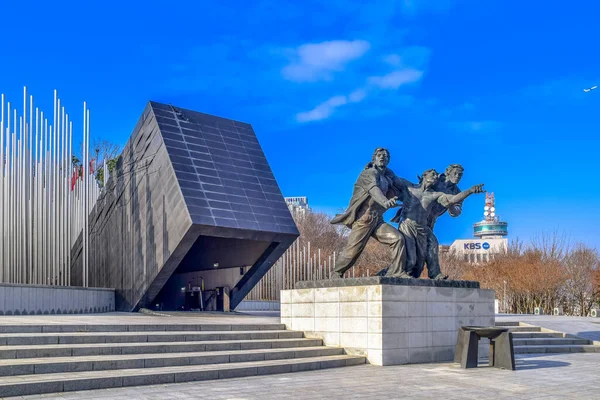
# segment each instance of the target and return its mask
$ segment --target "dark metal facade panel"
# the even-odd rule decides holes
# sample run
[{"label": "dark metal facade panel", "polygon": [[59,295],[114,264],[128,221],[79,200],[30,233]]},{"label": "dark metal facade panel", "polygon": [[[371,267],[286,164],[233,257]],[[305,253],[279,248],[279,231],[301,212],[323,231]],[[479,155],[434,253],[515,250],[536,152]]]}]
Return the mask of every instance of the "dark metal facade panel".
[{"label": "dark metal facade panel", "polygon": [[153,111],[191,216],[195,224],[216,224],[225,227],[279,232],[289,234],[299,234],[273,174],[252,128],[249,124],[218,117],[155,102],[149,102]]},{"label": "dark metal facade panel", "polygon": [[[174,254],[192,225],[192,219],[186,207],[177,176],[179,171],[174,170],[151,108],[148,106],[138,122],[117,163],[116,169],[107,183],[90,215],[90,231],[89,284],[93,287],[115,287],[117,297],[116,309],[130,311],[137,306],[157,279],[163,275],[165,266],[180,264]],[[80,240],[73,251],[72,278],[71,285],[82,285]]]},{"label": "dark metal facade panel", "polygon": [[[274,261],[298,236],[298,232],[272,172],[250,125],[188,110],[179,109],[163,104],[150,102],[142,114],[90,216],[90,241],[89,278],[90,286],[116,288],[117,310],[129,311],[150,305],[201,235],[249,241],[249,248],[268,241],[269,246],[258,259],[240,257],[231,261],[243,265],[253,265],[243,283],[234,288],[235,298],[232,305],[245,296],[269,269]],[[81,237],[72,250],[71,285],[82,285]]]}]

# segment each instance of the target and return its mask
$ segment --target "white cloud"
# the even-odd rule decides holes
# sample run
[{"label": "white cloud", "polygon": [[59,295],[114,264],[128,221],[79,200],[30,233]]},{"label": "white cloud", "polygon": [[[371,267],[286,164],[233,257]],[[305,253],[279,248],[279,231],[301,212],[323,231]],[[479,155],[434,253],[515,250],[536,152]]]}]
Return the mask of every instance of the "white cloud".
[{"label": "white cloud", "polygon": [[357,89],[347,96],[343,95],[340,95],[332,97],[320,104],[310,111],[298,113],[296,116],[296,120],[302,123],[323,120],[329,118],[337,108],[350,103],[357,103],[365,99],[367,92],[362,89]]},{"label": "white cloud", "polygon": [[[395,90],[404,85],[414,83],[422,79],[423,71],[412,68],[406,68],[404,69],[397,69],[385,75],[379,76],[372,76],[367,79],[367,85],[361,88],[356,89],[347,95],[339,95],[330,98],[309,111],[298,113],[296,117],[297,122],[303,123],[322,120],[326,119],[333,115],[335,110],[350,103],[357,103],[365,100],[374,89]],[[400,56],[392,55],[397,57],[388,57],[390,62],[400,62]],[[409,95],[408,97],[412,103],[413,98]]]},{"label": "white cloud", "polygon": [[357,89],[348,95],[348,98],[350,102],[359,102],[363,100],[366,97],[367,93],[365,89]]},{"label": "white cloud", "polygon": [[384,61],[389,64],[395,67],[400,67],[402,63],[402,59],[400,55],[396,54],[391,54],[384,57]]},{"label": "white cloud", "polygon": [[471,120],[473,121],[457,122],[451,123],[451,126],[454,126],[456,130],[482,133],[488,133],[496,131],[501,127],[501,123],[499,121],[487,120]]},{"label": "white cloud", "polygon": [[[368,98],[382,96],[384,91],[392,92],[403,86],[417,82],[421,80],[429,58],[430,52],[428,48],[420,46],[410,46],[402,48],[398,48],[396,52],[385,55],[380,53],[375,55],[376,59],[388,65],[383,67],[389,73],[373,76],[365,76],[363,71],[355,70],[353,75],[352,82],[356,82],[357,78],[362,81],[360,86],[346,95],[333,96],[310,110],[296,114],[296,121],[303,123],[327,119],[333,115],[337,109],[351,103],[361,102]],[[306,44],[299,47],[295,50],[295,61],[283,69],[283,75],[288,79],[298,81],[313,81],[321,79],[331,79],[333,72],[343,70],[351,61],[363,56],[370,46],[367,41],[332,41],[315,44]],[[348,87],[347,81],[343,86]],[[409,96],[411,103],[413,98]],[[405,104],[404,100],[399,103]],[[335,92],[340,93],[337,88]],[[395,97],[399,95],[392,93]]]},{"label": "white cloud", "polygon": [[361,57],[369,50],[370,46],[369,42],[362,40],[347,41],[343,40],[336,40],[302,45],[293,50],[293,60],[290,64],[283,68],[282,73],[286,79],[296,81],[313,81],[325,79],[331,79],[332,73],[342,71],[348,63]]},{"label": "white cloud", "polygon": [[418,82],[422,78],[423,72],[418,70],[408,68],[410,69],[405,69],[393,71],[385,75],[381,76],[374,76],[369,78],[368,81],[371,84],[379,87],[385,89],[397,89],[401,86],[407,84]]},{"label": "white cloud", "polygon": [[431,52],[429,48],[421,46],[410,46],[401,50],[399,53],[389,54],[382,58],[384,62],[396,68],[424,68],[427,64],[429,60]]},{"label": "white cloud", "polygon": [[335,96],[318,105],[318,106],[309,111],[298,113],[295,119],[299,122],[308,122],[321,120],[326,119],[331,116],[334,111],[337,107],[347,104],[347,100],[346,96]]}]

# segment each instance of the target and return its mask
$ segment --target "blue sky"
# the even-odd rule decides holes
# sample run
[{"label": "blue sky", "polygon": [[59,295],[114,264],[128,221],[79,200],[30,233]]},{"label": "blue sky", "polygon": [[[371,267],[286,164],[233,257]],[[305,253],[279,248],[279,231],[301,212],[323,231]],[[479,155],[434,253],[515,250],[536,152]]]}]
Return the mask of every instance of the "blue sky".
[{"label": "blue sky", "polygon": [[[81,103],[87,100],[92,112],[92,135],[125,144],[146,102],[150,99],[252,123],[285,196],[308,196],[313,208],[332,213],[347,205],[354,181],[376,146],[391,149],[391,167],[398,175],[411,179],[429,167],[441,171],[450,163],[461,163],[466,167],[462,188],[482,182],[496,194],[498,214],[509,222],[510,236],[526,240],[543,232],[560,231],[571,238],[600,248],[600,186],[594,178],[599,168],[600,89],[586,94],[582,89],[600,83],[597,23],[592,20],[600,11],[596,2],[433,0],[381,1],[365,6],[363,1],[344,0],[265,1],[91,2],[54,2],[25,9],[16,2],[0,6],[4,39],[0,54],[0,90],[17,103],[26,84],[41,106],[50,111],[53,89],[57,89],[79,128]],[[484,196],[467,199],[461,218],[442,217],[436,229],[441,243],[471,236],[471,225],[482,218]]]}]

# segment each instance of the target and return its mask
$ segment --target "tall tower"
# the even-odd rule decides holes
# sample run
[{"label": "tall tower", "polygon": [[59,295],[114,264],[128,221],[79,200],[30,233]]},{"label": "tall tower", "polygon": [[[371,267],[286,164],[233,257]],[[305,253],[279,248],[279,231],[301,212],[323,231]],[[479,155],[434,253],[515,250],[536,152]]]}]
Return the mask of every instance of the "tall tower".
[{"label": "tall tower", "polygon": [[480,222],[478,222],[473,225],[474,231],[474,236],[478,238],[485,239],[502,238],[508,235],[508,223],[501,221],[499,217],[496,215],[495,200],[494,193],[486,193],[486,197],[484,211],[484,219]]}]

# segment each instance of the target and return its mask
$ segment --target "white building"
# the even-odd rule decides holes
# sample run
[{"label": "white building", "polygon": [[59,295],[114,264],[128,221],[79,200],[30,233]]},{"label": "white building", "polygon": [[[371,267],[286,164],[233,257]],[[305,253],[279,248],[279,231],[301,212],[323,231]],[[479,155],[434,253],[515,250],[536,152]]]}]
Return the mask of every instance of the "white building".
[{"label": "white building", "polygon": [[285,200],[292,215],[292,216],[296,216],[305,214],[306,212],[310,210],[308,203],[307,197],[285,197]]},{"label": "white building", "polygon": [[462,258],[465,262],[474,263],[481,263],[488,262],[493,259],[495,255],[505,253],[508,248],[508,241],[506,237],[508,234],[508,223],[501,221],[496,214],[494,193],[486,193],[486,201],[484,209],[484,220],[478,222],[473,225],[475,238],[471,239],[461,239],[455,240],[449,248],[440,249],[440,251],[448,251]]},{"label": "white building", "polygon": [[462,258],[465,262],[474,263],[480,263],[487,262],[493,259],[496,254],[500,254],[506,252],[508,245],[508,239],[500,237],[501,238],[469,239],[459,239],[454,241],[450,247],[450,252]]}]

